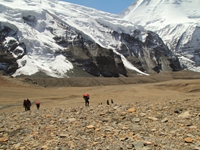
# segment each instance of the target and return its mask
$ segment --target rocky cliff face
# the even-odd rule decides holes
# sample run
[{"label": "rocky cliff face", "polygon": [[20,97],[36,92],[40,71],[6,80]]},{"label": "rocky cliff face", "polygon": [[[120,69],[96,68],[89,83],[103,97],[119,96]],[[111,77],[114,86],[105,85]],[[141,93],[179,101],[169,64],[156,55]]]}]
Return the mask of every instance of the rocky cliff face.
[{"label": "rocky cliff face", "polygon": [[[136,38],[128,34],[121,34],[115,33],[115,36],[117,36],[121,42],[121,44],[118,50],[121,53],[135,66],[141,70],[148,73],[153,73],[157,72],[157,73],[165,71],[177,71],[181,69],[178,59],[176,57],[168,48],[163,42],[161,38],[156,34],[154,32],[148,31],[147,33],[148,35],[145,40],[146,41],[142,42]],[[134,31],[137,32],[141,32],[139,31]]]},{"label": "rocky cliff face", "polygon": [[[151,73],[157,73],[165,71],[177,71],[181,69],[179,61],[176,57],[168,48],[162,41],[162,39],[156,34],[152,32],[148,31],[148,35],[145,42],[141,42],[137,37],[132,35],[123,33],[119,33],[114,31],[110,33],[112,37],[116,39],[120,43],[118,47],[115,47],[117,52],[121,54],[130,62],[140,70],[144,72]],[[73,32],[76,37],[74,40],[71,40],[71,36],[65,35],[65,37],[59,37],[54,38],[58,44],[65,45],[67,48],[61,53],[77,67],[95,76],[116,77],[120,75],[127,76],[127,73],[130,72],[124,65],[120,56],[113,52],[113,50],[104,48],[90,40],[83,38],[83,35]],[[69,31],[70,27],[67,27],[68,31],[65,33],[72,33]],[[138,29],[133,32],[140,32]]]},{"label": "rocky cliff face", "polygon": [[1,49],[0,52],[0,70],[2,70],[7,74],[11,74],[17,70],[18,69],[18,65],[15,58],[14,58],[12,54],[8,53],[1,52],[3,51]]},{"label": "rocky cliff face", "polygon": [[[7,74],[11,74],[15,72],[18,68],[17,59],[21,58],[25,53],[25,48],[26,48],[25,44],[21,43],[20,43],[14,38],[11,37],[15,37],[16,31],[8,27],[0,25],[0,70],[2,70]],[[5,38],[8,38],[6,37],[10,37],[9,43],[3,43],[5,42]]]}]

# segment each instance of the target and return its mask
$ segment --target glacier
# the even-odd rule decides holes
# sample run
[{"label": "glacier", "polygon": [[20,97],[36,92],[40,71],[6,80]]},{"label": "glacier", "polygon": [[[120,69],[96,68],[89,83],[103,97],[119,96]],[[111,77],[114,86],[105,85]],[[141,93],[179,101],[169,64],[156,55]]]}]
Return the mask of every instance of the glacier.
[{"label": "glacier", "polygon": [[200,72],[200,13],[199,8],[200,4],[200,0],[137,0],[131,4],[125,11],[120,14],[121,17],[128,21],[130,21],[135,24],[143,26],[146,29],[156,32],[163,40],[168,47],[178,56],[183,68],[194,71]]}]

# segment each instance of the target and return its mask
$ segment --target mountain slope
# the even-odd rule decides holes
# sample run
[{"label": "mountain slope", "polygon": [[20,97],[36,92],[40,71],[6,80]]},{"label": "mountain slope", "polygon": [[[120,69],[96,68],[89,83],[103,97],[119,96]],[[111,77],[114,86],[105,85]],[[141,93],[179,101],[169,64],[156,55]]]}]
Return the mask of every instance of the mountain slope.
[{"label": "mountain slope", "polygon": [[[32,75],[41,72],[54,77],[67,77],[81,75],[104,76],[109,77],[122,75],[127,77],[129,73],[137,73],[147,75],[149,73],[156,72],[180,70],[179,60],[174,55],[164,44],[157,34],[146,30],[142,26],[137,26],[130,22],[120,18],[116,15],[107,13],[90,8],[64,2],[53,0],[19,0],[17,2],[12,0],[0,2],[1,11],[0,14],[0,49],[5,53],[11,52],[17,60],[18,67],[12,76],[27,75]],[[0,67],[5,70],[8,70],[9,65],[2,61]]]},{"label": "mountain slope", "polygon": [[179,56],[179,59],[184,67],[190,70],[196,71],[200,72],[200,13],[199,8],[200,4],[200,0],[137,0],[128,8],[121,14],[120,14],[123,19],[133,22],[135,24],[144,26],[147,29],[156,32],[163,40],[166,45]]}]

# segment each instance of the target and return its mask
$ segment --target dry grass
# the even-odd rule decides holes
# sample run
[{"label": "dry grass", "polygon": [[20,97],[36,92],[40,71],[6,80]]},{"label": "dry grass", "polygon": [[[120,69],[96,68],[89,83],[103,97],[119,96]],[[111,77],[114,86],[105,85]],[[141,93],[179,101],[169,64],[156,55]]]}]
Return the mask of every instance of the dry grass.
[{"label": "dry grass", "polygon": [[157,102],[165,101],[169,101],[189,99],[200,99],[200,73],[196,73],[192,72],[183,71],[181,72],[169,73],[152,75],[148,76],[133,76],[128,78],[124,77],[116,78],[79,78],[61,79],[49,78],[29,77],[11,78],[7,76],[0,76],[0,112],[15,111],[24,111],[22,104],[24,99],[29,98],[32,102],[33,105],[31,109],[36,109],[35,104],[36,100],[41,102],[41,108],[56,107],[67,107],[84,106],[84,101],[82,97],[83,93],[89,93],[91,98],[90,99],[90,105],[97,105],[100,103],[106,104],[106,100],[113,99],[115,103],[119,103],[123,104],[132,103],[137,101],[141,101],[145,104],[153,104]]}]

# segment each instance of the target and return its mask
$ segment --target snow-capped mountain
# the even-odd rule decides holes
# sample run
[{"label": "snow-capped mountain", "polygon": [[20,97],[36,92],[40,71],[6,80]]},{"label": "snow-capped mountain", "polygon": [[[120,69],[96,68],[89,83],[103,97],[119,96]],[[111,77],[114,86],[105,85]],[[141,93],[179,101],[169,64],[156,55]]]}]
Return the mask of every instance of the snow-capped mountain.
[{"label": "snow-capped mountain", "polygon": [[[15,77],[21,75],[32,75],[41,72],[53,77],[66,77],[88,74],[95,76],[104,76],[109,77],[122,75],[126,76],[130,73],[137,73],[147,75],[152,72],[173,71],[181,69],[177,58],[162,41],[160,37],[153,32],[146,30],[141,26],[134,25],[134,24],[121,18],[117,15],[107,13],[90,8],[56,0],[2,0],[0,4],[0,68],[11,74]],[[4,55],[11,53],[15,57],[11,59],[10,56]]]},{"label": "snow-capped mountain", "polygon": [[169,48],[171,50],[178,56],[181,63],[187,69],[200,72],[200,8],[199,10],[200,4],[200,0],[137,0],[123,12],[119,15],[126,20],[135,23],[133,24],[141,25],[147,29],[157,33],[161,37],[164,42]]}]

